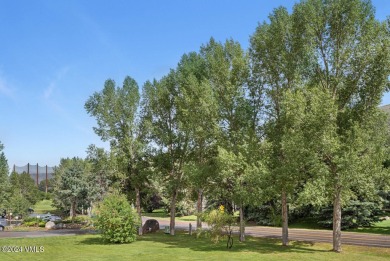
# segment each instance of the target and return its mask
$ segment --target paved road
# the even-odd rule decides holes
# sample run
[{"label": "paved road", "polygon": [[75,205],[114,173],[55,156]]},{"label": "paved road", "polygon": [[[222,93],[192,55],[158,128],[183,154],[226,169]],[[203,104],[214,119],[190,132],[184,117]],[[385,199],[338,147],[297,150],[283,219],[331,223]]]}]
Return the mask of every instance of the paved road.
[{"label": "paved road", "polygon": [[[390,235],[380,235],[364,233],[346,232],[342,232],[341,240],[343,245],[344,244],[368,246],[390,248]],[[292,240],[314,242],[323,242],[332,243],[332,231],[326,230],[293,229],[289,229],[289,239]],[[277,238],[281,238],[282,231],[281,228],[258,226],[251,226],[246,228],[246,235],[257,237]],[[189,230],[189,223],[191,223],[193,228],[196,228],[196,222],[190,222],[176,221],[175,226],[180,229]],[[156,219],[159,221],[161,230],[162,229],[170,224],[168,220]],[[143,222],[150,218],[144,217]],[[202,227],[207,227],[204,223]]]},{"label": "paved road", "polygon": [[[343,232],[342,235],[342,243],[345,244],[379,247],[390,248],[390,235],[379,235],[363,233]],[[0,239],[5,238],[32,238],[37,237],[60,236],[67,236],[94,233],[94,231],[71,229],[63,229],[61,230],[42,231],[24,232],[16,232],[8,231],[0,232]],[[332,231],[324,230],[293,229],[292,229],[289,229],[289,239],[291,240],[315,242],[323,242],[332,243]],[[257,226],[253,226],[249,227],[246,227],[246,235],[258,237],[277,238],[281,238],[281,228]],[[195,230],[197,222],[191,221],[192,222],[176,221],[176,229],[188,230],[190,222]],[[170,224],[168,219],[157,219],[160,225],[160,229],[163,229]],[[143,217],[143,223],[150,218],[146,217]],[[207,228],[207,224],[203,224],[203,228]]]}]

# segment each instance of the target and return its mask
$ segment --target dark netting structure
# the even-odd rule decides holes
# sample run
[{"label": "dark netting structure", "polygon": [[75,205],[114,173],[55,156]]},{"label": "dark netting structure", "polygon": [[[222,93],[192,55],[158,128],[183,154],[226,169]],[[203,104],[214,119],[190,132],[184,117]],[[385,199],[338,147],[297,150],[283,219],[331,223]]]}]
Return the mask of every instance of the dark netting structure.
[{"label": "dark netting structure", "polygon": [[42,181],[46,181],[46,190],[47,192],[48,180],[50,180],[54,175],[55,167],[41,166],[38,165],[38,164],[34,165],[29,164],[20,167],[15,165],[13,167],[13,171],[19,174],[21,174],[24,172],[29,174],[36,184],[38,186]]}]

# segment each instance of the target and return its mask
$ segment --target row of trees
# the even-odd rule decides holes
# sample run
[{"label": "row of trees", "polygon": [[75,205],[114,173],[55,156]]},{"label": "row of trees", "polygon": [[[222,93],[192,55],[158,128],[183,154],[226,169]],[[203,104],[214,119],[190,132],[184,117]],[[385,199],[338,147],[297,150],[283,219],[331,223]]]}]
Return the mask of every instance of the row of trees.
[{"label": "row of trees", "polygon": [[[55,204],[75,216],[77,209],[92,208],[111,190],[121,190],[133,202],[140,217],[144,194],[158,182],[169,200],[171,236],[175,234],[175,217],[177,204],[185,195],[196,194],[198,214],[202,212],[202,203],[205,195],[209,202],[224,205],[229,212],[233,205],[238,207],[240,222],[240,240],[245,241],[245,207],[256,206],[276,198],[281,202],[283,245],[288,245],[288,221],[289,205],[333,206],[333,251],[341,251],[341,209],[353,199],[371,199],[376,197],[378,190],[388,190],[389,172],[382,164],[389,159],[389,133],[385,115],[377,109],[383,93],[390,90],[390,19],[384,22],[375,21],[373,7],[369,1],[351,0],[307,0],[295,5],[290,15],[284,7],[277,8],[269,15],[270,21],[259,24],[251,38],[249,50],[243,50],[238,42],[231,40],[221,43],[212,39],[198,51],[183,55],[176,68],[160,79],[146,82],[141,91],[136,81],[128,76],[120,87],[111,79],[107,80],[102,91],[94,93],[85,103],[85,110],[98,121],[94,130],[101,139],[110,143],[110,153],[90,145],[87,159],[62,159],[53,182]],[[8,175],[8,168],[3,152],[0,156],[0,175]],[[7,182],[0,182],[0,188],[11,185]]]},{"label": "row of trees", "polygon": [[9,176],[9,171],[8,162],[3,151],[4,147],[0,142],[0,189],[1,193],[0,204],[0,208],[1,214],[8,211],[8,214],[13,213],[18,216],[22,215],[23,216],[28,213],[28,209],[32,207],[38,200],[45,198],[46,194],[43,192],[45,188],[39,189],[36,185],[34,181],[28,173],[24,172],[20,174],[13,172]]},{"label": "row of trees", "polygon": [[66,213],[74,220],[77,213],[84,213],[84,211],[91,215],[92,210],[103,198],[108,192],[116,190],[112,183],[115,178],[115,169],[112,168],[114,161],[110,159],[110,155],[102,149],[91,145],[87,151],[88,155],[86,159],[76,158],[67,158],[61,159],[60,165],[56,168],[53,181],[53,202],[56,207]]},{"label": "row of trees", "polygon": [[246,52],[233,39],[221,44],[212,39],[198,51],[183,55],[176,68],[161,79],[145,82],[140,96],[138,84],[130,77],[126,77],[122,87],[117,87],[113,80],[107,80],[102,91],[93,94],[85,104],[86,111],[97,120],[96,134],[111,144],[111,152],[115,159],[115,169],[122,174],[117,180],[124,192],[132,193],[137,211],[141,216],[141,193],[151,180],[159,179],[170,196],[170,234],[175,234],[175,209],[179,198],[190,189],[198,194],[198,212],[200,212],[204,195],[226,203],[234,203],[240,209],[240,240],[245,240],[244,206],[257,204],[279,196],[281,200],[283,231],[283,245],[288,245],[288,205],[292,202],[319,206],[333,203],[333,249],[341,252],[341,208],[355,197],[373,198],[379,188],[384,188],[387,174],[382,165],[388,155],[388,130],[385,116],[378,109],[383,93],[390,88],[390,19],[384,22],[375,21],[373,5],[368,1],[352,0],[310,0],[295,4],[291,15],[284,7],[277,8],[269,16],[270,22],[260,24],[250,39],[250,48]]}]

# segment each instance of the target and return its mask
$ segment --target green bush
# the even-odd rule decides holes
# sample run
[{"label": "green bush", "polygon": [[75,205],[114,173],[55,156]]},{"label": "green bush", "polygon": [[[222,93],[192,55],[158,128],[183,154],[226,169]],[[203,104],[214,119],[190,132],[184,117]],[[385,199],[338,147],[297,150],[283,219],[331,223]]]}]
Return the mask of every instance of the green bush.
[{"label": "green bush", "polygon": [[248,221],[255,221],[258,225],[265,226],[281,226],[282,224],[280,207],[279,207],[275,205],[277,204],[272,202],[255,207],[248,207],[246,211],[247,215]]},{"label": "green bush", "polygon": [[[365,227],[369,227],[374,223],[379,221],[381,216],[384,214],[381,208],[381,204],[376,202],[365,202],[356,200],[354,201],[350,201],[348,206],[345,206],[342,210],[342,214],[341,229],[344,230],[352,228]],[[321,209],[319,216],[319,220],[318,224],[323,227],[328,228],[332,228],[333,224],[333,208],[331,207]]]},{"label": "green bush", "polygon": [[225,212],[224,206],[220,206],[219,209],[210,211],[209,213],[204,213],[203,217],[205,221],[208,225],[209,226],[209,230],[204,233],[208,236],[209,236],[214,243],[219,243],[220,239],[226,236],[230,237],[232,233],[233,227],[236,223],[236,218],[232,215],[229,214]]},{"label": "green bush", "polygon": [[38,218],[34,217],[28,217],[23,220],[23,225],[29,227],[45,227],[46,222]]},{"label": "green bush", "polygon": [[103,240],[113,243],[128,243],[132,242],[136,240],[137,232],[138,228],[140,224],[138,216],[135,210],[131,206],[124,195],[115,194],[111,194],[106,197],[101,203],[98,208],[96,212],[96,220],[95,224],[96,228],[100,230]]}]

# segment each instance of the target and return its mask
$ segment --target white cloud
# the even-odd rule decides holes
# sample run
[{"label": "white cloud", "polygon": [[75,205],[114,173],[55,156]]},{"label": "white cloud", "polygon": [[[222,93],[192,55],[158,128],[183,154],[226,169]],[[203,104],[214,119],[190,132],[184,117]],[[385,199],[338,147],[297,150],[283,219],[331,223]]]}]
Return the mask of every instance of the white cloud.
[{"label": "white cloud", "polygon": [[51,82],[48,87],[44,90],[44,97],[46,100],[50,98],[52,94],[55,87],[55,83],[53,82]]},{"label": "white cloud", "polygon": [[14,91],[7,83],[5,79],[0,72],[0,94],[9,98],[13,99],[15,98]]},{"label": "white cloud", "polygon": [[57,83],[63,79],[66,75],[69,70],[69,68],[70,67],[66,66],[57,71],[57,72],[54,78],[49,84],[47,88],[43,90],[43,96],[45,100],[49,100],[52,96],[53,93],[57,87]]}]

